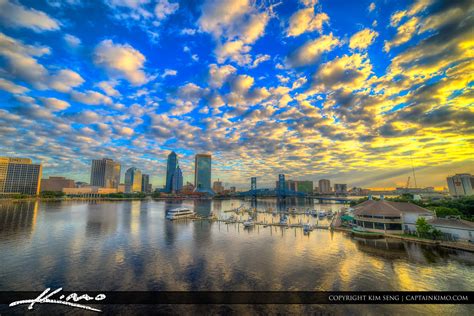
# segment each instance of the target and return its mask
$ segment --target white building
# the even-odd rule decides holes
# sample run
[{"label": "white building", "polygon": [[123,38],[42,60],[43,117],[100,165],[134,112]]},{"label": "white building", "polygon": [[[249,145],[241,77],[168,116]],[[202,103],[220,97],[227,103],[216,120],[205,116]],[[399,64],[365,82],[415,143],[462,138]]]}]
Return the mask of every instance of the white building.
[{"label": "white building", "polygon": [[474,241],[474,222],[464,220],[457,218],[436,218],[427,222],[435,228],[439,230],[444,234],[450,239],[459,240],[470,241]]},{"label": "white building", "polygon": [[470,174],[457,174],[447,178],[447,182],[450,194],[454,197],[458,197],[465,196],[474,195],[474,177]]}]

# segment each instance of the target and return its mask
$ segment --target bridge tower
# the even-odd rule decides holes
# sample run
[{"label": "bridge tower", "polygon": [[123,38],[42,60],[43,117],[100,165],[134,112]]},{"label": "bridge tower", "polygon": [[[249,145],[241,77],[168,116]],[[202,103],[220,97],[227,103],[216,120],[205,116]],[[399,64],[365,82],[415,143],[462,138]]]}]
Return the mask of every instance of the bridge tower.
[{"label": "bridge tower", "polygon": [[285,192],[286,192],[286,188],[285,175],[283,174],[279,174],[278,179],[277,196],[280,199],[284,199],[286,195]]},{"label": "bridge tower", "polygon": [[256,197],[257,193],[257,178],[255,177],[251,177],[251,191],[252,197]]}]

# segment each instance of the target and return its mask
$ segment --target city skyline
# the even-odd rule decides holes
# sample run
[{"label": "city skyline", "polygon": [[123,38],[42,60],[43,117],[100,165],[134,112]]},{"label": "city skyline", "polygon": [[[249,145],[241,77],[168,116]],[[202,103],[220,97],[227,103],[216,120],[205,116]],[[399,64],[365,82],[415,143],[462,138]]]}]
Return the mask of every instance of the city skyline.
[{"label": "city skyline", "polygon": [[212,181],[219,179],[225,184],[247,189],[251,177],[258,177],[259,186],[271,187],[277,174],[286,174],[289,179],[318,181],[327,178],[333,183],[347,183],[350,187],[387,188],[403,187],[415,167],[418,187],[446,188],[446,176],[462,173],[474,174],[474,153],[471,50],[469,13],[473,10],[472,1],[364,1],[343,4],[321,0],[273,2],[238,0],[190,2],[165,0],[132,2],[109,0],[92,4],[85,1],[20,1],[0,2],[0,150],[3,156],[29,157],[43,165],[43,177],[58,176],[89,182],[90,160],[109,156],[121,163],[121,179],[128,168],[136,167],[148,175],[154,187],[164,187],[167,155],[172,150],[180,157],[184,183],[194,181],[194,155],[203,152],[212,153]]}]

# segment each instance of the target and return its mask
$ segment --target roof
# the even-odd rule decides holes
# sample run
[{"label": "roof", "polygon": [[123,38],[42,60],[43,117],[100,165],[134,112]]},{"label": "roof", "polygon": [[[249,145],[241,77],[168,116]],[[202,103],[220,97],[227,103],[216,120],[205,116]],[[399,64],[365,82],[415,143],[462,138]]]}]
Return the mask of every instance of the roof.
[{"label": "roof", "polygon": [[412,203],[404,202],[395,202],[384,200],[368,200],[358,205],[354,206],[354,214],[359,216],[362,215],[369,215],[392,216],[400,216],[401,213],[420,214],[428,214],[433,215],[433,212],[429,210]]},{"label": "roof", "polygon": [[454,218],[436,218],[427,222],[430,223],[428,224],[435,226],[440,226],[456,228],[472,230],[474,230],[474,222],[472,222],[460,219]]}]

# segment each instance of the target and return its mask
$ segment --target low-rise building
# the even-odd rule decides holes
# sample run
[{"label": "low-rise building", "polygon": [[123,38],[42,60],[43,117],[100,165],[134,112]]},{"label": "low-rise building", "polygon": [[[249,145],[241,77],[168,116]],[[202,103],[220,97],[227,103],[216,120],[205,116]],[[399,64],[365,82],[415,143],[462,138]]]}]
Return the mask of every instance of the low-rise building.
[{"label": "low-rise building", "polygon": [[119,191],[115,188],[105,188],[93,186],[88,186],[90,187],[72,188],[63,188],[62,192],[66,194],[67,195],[98,195],[116,193]]},{"label": "low-rise building", "polygon": [[412,203],[387,201],[382,199],[383,200],[368,200],[354,207],[354,219],[357,225],[368,231],[391,233],[402,233],[405,231],[416,232],[416,222],[418,218],[423,217],[427,220],[435,219],[435,214],[429,210]]},{"label": "low-rise building", "polygon": [[455,240],[474,241],[474,222],[463,220],[459,218],[435,218],[428,221],[429,224],[443,233],[447,239],[451,240]]},{"label": "low-rise building", "polygon": [[68,179],[64,177],[51,176],[47,179],[41,179],[41,192],[47,191],[60,192],[61,192],[63,188],[75,188],[76,186],[74,180]]}]

